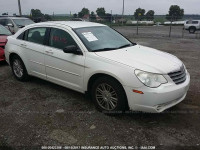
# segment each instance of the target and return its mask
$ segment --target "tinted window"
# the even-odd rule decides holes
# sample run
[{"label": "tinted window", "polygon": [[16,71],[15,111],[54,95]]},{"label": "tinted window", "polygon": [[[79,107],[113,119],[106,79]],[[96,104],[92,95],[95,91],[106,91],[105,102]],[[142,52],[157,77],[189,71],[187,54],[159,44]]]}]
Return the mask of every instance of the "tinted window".
[{"label": "tinted window", "polygon": [[40,44],[43,44],[44,43],[44,39],[46,31],[46,28],[32,28],[34,29],[29,29],[28,33],[27,40],[28,41]]},{"label": "tinted window", "polygon": [[35,23],[31,20],[29,19],[13,19],[13,20],[17,26],[24,26]]},{"label": "tinted window", "polygon": [[24,39],[24,34],[25,32],[22,33],[16,38],[22,40]]},{"label": "tinted window", "polygon": [[62,49],[67,46],[72,45],[76,45],[76,43],[73,39],[70,34],[65,31],[60,29],[52,28],[51,30],[49,42],[49,46],[54,47],[60,49]]},{"label": "tinted window", "polygon": [[4,26],[6,25],[6,19],[0,19],[0,24]]},{"label": "tinted window", "polygon": [[13,25],[12,21],[10,19],[6,19],[6,25],[11,24]]},{"label": "tinted window", "polygon": [[192,21],[192,24],[198,24],[198,21]]}]

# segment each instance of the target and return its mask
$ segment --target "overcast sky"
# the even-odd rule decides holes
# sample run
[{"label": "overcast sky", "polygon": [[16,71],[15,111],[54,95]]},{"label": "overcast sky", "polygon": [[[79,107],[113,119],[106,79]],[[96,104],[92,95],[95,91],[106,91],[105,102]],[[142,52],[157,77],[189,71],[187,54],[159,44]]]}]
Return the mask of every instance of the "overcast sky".
[{"label": "overcast sky", "polygon": [[[78,12],[84,7],[89,8],[90,11],[94,11],[95,12],[98,7],[105,7],[107,13],[110,13],[112,9],[113,14],[121,14],[122,12],[122,1],[124,0],[21,0],[22,9],[22,13],[25,14],[30,14],[30,10],[33,8],[34,9],[39,9],[44,13],[53,14],[53,12],[56,14],[69,14],[71,10],[72,15],[73,14]],[[132,16],[134,12],[138,7],[144,8],[147,12],[147,10],[153,9],[157,15],[160,14],[164,14],[168,13],[169,7],[172,5],[178,5],[185,10],[185,14],[200,14],[200,0],[125,0],[125,14],[127,15],[131,14]],[[5,12],[8,12],[10,16],[14,13],[18,13],[18,5],[17,0],[0,0],[0,15]]]}]

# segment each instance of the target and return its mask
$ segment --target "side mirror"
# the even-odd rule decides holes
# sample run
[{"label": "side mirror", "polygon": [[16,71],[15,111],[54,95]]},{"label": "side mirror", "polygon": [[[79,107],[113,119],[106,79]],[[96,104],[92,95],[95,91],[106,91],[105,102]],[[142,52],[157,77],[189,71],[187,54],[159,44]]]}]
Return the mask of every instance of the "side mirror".
[{"label": "side mirror", "polygon": [[77,55],[82,55],[82,52],[78,47],[74,45],[72,45],[65,47],[63,50],[64,53],[69,53]]},{"label": "side mirror", "polygon": [[8,27],[14,27],[14,25],[12,24],[7,24]]}]

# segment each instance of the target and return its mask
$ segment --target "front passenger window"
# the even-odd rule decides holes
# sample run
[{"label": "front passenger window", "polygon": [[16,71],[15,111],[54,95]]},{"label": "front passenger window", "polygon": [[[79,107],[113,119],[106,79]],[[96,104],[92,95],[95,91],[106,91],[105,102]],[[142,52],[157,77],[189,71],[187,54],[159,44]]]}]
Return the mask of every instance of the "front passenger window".
[{"label": "front passenger window", "polygon": [[49,46],[54,47],[60,49],[64,49],[64,47],[72,45],[77,45],[73,38],[72,38],[70,34],[65,31],[60,29],[52,28],[51,31],[49,43]]},{"label": "front passenger window", "polygon": [[34,29],[29,29],[28,36],[27,37],[27,41],[34,42],[32,43],[44,44],[44,40],[46,31],[46,28],[32,28]]}]

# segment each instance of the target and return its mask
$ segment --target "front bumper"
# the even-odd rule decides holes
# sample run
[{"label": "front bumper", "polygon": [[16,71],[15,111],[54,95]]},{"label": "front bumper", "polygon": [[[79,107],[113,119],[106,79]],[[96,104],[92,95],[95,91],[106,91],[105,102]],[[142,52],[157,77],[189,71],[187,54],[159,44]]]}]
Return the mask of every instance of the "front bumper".
[{"label": "front bumper", "polygon": [[[140,88],[136,88],[136,89],[132,87],[124,86],[124,88],[126,92],[129,106],[130,110],[139,111],[149,112],[154,113],[158,113],[163,111],[183,101],[186,96],[187,92],[189,88],[190,82],[190,76],[188,72],[187,71],[186,80],[184,83],[177,85],[175,83],[171,82],[164,84],[157,88],[151,88],[144,86]],[[133,88],[135,90],[141,91],[145,94],[141,94],[135,93],[133,92]]]}]

